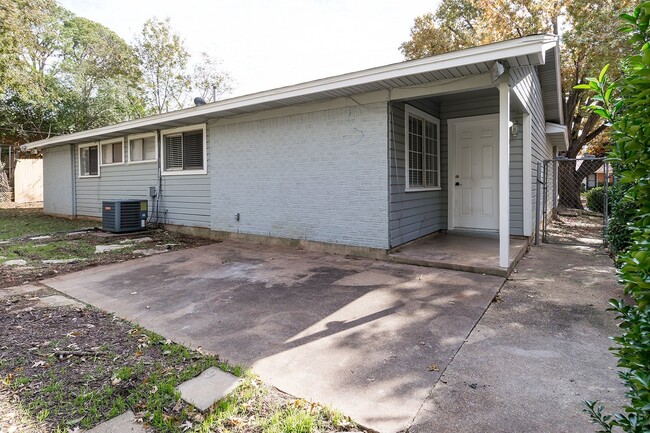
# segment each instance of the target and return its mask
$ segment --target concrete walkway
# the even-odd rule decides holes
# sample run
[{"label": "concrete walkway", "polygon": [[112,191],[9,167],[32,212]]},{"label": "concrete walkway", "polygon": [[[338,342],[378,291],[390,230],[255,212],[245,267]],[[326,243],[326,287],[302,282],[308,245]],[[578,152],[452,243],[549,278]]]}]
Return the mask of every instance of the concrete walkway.
[{"label": "concrete walkway", "polygon": [[594,432],[593,426],[582,412],[582,399],[598,399],[608,403],[622,402],[622,388],[615,372],[615,360],[608,351],[609,337],[617,332],[606,301],[619,294],[610,258],[592,248],[548,245],[533,248],[495,298],[504,280],[496,277],[321,254],[275,247],[228,242],[97,268],[44,281],[46,285],[135,322],[176,341],[217,353],[229,361],[251,366],[264,379],[286,392],[336,407],[360,423],[382,432],[561,432]]},{"label": "concrete walkway", "polygon": [[499,301],[491,305],[451,363],[418,414],[409,432],[413,433],[436,432],[553,432],[592,433],[597,429],[583,412],[582,400],[600,400],[611,410],[617,410],[623,402],[623,388],[615,372],[615,358],[608,352],[611,342],[607,337],[618,333],[612,313],[606,311],[609,298],[621,296],[621,289],[616,284],[612,260],[605,254],[589,247],[548,245],[532,248],[499,293]]}]

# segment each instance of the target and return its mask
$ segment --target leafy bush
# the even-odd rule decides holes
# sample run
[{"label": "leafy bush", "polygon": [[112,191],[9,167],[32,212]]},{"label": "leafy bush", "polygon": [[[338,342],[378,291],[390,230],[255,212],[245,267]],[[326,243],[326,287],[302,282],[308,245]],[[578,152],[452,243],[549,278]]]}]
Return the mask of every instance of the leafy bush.
[{"label": "leafy bush", "polygon": [[621,253],[618,259],[620,281],[624,284],[624,293],[634,300],[629,305],[623,300],[610,300],[611,309],[617,313],[623,335],[613,338],[618,345],[612,349],[618,359],[619,375],[627,389],[626,396],[629,401],[618,414],[610,415],[603,414],[604,408],[595,402],[585,402],[592,421],[602,429],[598,432],[611,432],[617,427],[627,433],[650,432],[650,112],[649,108],[650,82],[650,2],[643,2],[636,7],[632,14],[622,14],[621,17],[626,23],[622,30],[630,34],[630,41],[636,55],[627,57],[623,65],[624,74],[618,83],[610,83],[607,77],[607,65],[602,71],[599,77],[576,87],[595,91],[594,103],[590,107],[593,112],[603,117],[611,126],[611,136],[612,146],[609,157],[616,165],[616,171],[620,183],[627,188],[623,199],[629,203],[631,216],[629,220],[631,243],[628,249]]},{"label": "leafy bush", "polygon": [[587,191],[585,195],[587,202],[587,206],[591,211],[596,212],[603,213],[604,208],[605,194],[603,187],[596,187]]},{"label": "leafy bush", "polygon": [[632,231],[629,224],[635,213],[634,201],[625,197],[626,193],[630,188],[629,184],[616,183],[608,192],[608,199],[611,210],[610,218],[605,231],[605,237],[609,245],[609,249],[614,255],[618,255],[630,246]]}]

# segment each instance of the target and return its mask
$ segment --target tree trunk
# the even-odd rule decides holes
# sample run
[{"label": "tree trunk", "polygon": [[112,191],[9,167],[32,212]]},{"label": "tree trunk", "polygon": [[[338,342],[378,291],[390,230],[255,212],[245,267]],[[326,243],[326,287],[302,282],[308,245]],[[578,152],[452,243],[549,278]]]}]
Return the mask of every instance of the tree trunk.
[{"label": "tree trunk", "polygon": [[592,160],[587,159],[582,161],[578,169],[576,169],[576,160],[557,161],[558,167],[558,192],[559,196],[558,203],[558,207],[562,208],[577,209],[583,209],[580,195],[581,191],[581,183],[587,176],[596,172],[603,164],[603,159]]}]

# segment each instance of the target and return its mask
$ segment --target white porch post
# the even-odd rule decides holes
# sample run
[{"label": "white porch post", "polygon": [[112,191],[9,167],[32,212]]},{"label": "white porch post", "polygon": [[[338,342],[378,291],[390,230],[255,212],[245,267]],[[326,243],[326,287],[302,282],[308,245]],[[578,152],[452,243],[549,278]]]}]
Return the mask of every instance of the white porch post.
[{"label": "white porch post", "polygon": [[532,183],[532,157],[531,153],[532,149],[531,134],[531,115],[524,113],[522,122],[523,144],[523,228],[524,236],[530,237],[533,232],[533,226]]},{"label": "white porch post", "polygon": [[498,85],[499,93],[499,201],[499,266],[503,268],[508,268],[509,264],[509,225],[510,220],[509,191],[509,166],[510,128],[509,124],[510,120],[510,90],[506,74]]}]

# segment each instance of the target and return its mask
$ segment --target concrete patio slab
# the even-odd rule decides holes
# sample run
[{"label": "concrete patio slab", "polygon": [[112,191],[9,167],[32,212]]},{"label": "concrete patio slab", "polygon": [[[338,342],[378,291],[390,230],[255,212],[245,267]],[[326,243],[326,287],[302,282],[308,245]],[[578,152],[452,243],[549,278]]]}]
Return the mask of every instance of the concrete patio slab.
[{"label": "concrete patio slab", "polygon": [[408,427],[439,377],[494,297],[504,280],[498,277],[329,255],[275,246],[265,246],[227,241],[222,243],[119,263],[46,280],[44,284],[86,302],[115,313],[178,342],[210,351],[233,363],[252,367],[262,378],[285,392],[338,408],[361,424],[382,432],[397,432]]},{"label": "concrete patio slab", "polygon": [[499,240],[495,238],[436,233],[396,249],[389,254],[389,260],[399,263],[404,263],[491,275],[508,277],[525,252],[528,246],[528,240],[516,237],[510,238],[509,259],[508,269],[499,267]]},{"label": "concrete patio slab", "polygon": [[518,266],[518,273],[508,280],[499,294],[499,301],[492,304],[445,372],[409,429],[409,433],[448,432],[467,433],[473,432],[534,433],[557,432],[591,433],[597,430],[583,411],[583,400],[598,400],[610,410],[620,410],[624,401],[624,389],[616,373],[616,360],[607,349],[613,344],[608,337],[619,333],[613,313],[607,311],[609,298],[621,296],[612,261],[604,251],[586,247],[574,247],[545,244],[531,249]]},{"label": "concrete patio slab", "polygon": [[136,422],[134,413],[132,411],[128,411],[123,414],[113,418],[99,425],[88,431],[88,433],[114,433],[118,432],[123,433],[147,433],[147,431],[142,424]]},{"label": "concrete patio slab", "polygon": [[207,410],[216,402],[222,399],[228,395],[237,387],[241,380],[237,377],[221,370],[215,367],[210,367],[204,371],[198,376],[179,385],[177,389],[181,394],[182,399],[191,404],[201,411]]}]

